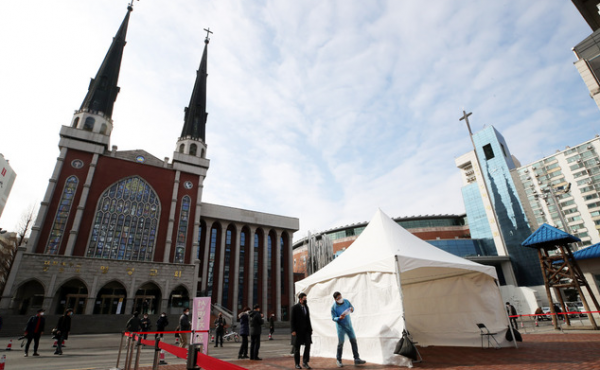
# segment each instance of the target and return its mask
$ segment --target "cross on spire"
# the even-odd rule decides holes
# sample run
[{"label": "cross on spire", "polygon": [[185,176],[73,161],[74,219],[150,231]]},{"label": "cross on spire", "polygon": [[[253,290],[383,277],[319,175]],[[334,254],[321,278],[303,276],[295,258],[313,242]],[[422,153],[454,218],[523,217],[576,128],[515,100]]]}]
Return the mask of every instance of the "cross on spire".
[{"label": "cross on spire", "polygon": [[463,110],[463,116],[458,120],[460,121],[465,120],[468,129],[471,136],[472,136],[472,132],[470,127],[470,123],[469,122],[468,117],[472,115],[472,112],[466,113],[467,112]]},{"label": "cross on spire", "polygon": [[203,30],[207,32],[206,39],[204,40],[209,41],[210,39],[210,34],[214,33],[211,30],[210,32],[210,28],[206,29]]},{"label": "cross on spire", "polygon": [[133,4],[134,0],[131,0],[129,4],[128,5],[128,10],[132,11],[133,9]]}]

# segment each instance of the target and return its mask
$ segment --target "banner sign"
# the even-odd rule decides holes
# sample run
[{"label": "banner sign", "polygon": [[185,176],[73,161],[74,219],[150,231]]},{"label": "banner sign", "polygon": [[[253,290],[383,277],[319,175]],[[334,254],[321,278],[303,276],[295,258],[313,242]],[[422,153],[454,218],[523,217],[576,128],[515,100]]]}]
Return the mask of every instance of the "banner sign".
[{"label": "banner sign", "polygon": [[192,320],[192,330],[195,332],[190,342],[195,344],[199,343],[203,343],[203,353],[208,355],[209,337],[210,324],[211,304],[211,297],[198,297],[193,299]]}]

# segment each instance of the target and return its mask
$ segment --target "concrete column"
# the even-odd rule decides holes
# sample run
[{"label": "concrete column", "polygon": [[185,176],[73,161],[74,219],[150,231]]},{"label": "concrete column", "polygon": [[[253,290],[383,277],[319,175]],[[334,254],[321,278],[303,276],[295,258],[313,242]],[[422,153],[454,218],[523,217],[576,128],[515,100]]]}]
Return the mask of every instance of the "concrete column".
[{"label": "concrete column", "polygon": [[212,226],[213,222],[205,219],[206,227],[206,231],[205,246],[203,259],[202,264],[202,280],[201,284],[202,288],[202,291],[206,291],[207,287],[208,269],[208,259],[211,240]]},{"label": "concrete column", "polygon": [[296,294],[294,290],[293,267],[293,250],[292,237],[291,233],[288,233],[287,247],[288,251],[288,261],[287,259],[288,268],[286,272],[288,277],[288,286],[289,292],[288,297],[289,301],[288,314],[288,318],[291,313],[291,309],[294,304]]},{"label": "concrete column", "polygon": [[248,306],[253,309],[254,302],[253,304],[254,295],[253,297],[254,285],[254,242],[255,232],[256,232],[254,228],[250,228],[248,244],[249,248],[249,265],[247,274],[248,278],[248,282],[247,286],[248,292]]},{"label": "concrete column", "polygon": [[[192,285],[193,283],[191,295],[190,299],[191,298],[192,299],[198,296],[198,284],[200,269],[200,261],[201,260],[198,259],[194,260],[194,272],[193,280]],[[166,305],[165,305],[163,310],[164,311],[166,311]],[[168,295],[171,292],[167,292]],[[168,284],[168,281],[165,283]]]},{"label": "concrete column", "polygon": [[221,233],[219,243],[219,266],[218,281],[216,278],[212,288],[214,289],[216,284],[217,290],[217,303],[222,305],[223,299],[224,270],[225,250],[226,240],[226,236],[227,230],[225,225],[221,225]]},{"label": "concrete column", "polygon": [[[132,276],[131,281],[129,292],[127,295],[126,305],[126,309],[130,312],[129,313],[133,312],[136,308],[137,307],[134,307],[135,300],[135,296],[137,291],[136,286],[136,278]],[[124,313],[128,313],[126,312],[121,312]]]},{"label": "concrete column", "polygon": [[275,300],[276,320],[281,322],[281,281],[282,277],[281,270],[281,236],[281,231],[276,230],[275,251],[274,257],[276,262],[274,264],[275,268],[274,275],[276,288],[275,291]]},{"label": "concrete column", "polygon": [[98,292],[98,276],[95,276],[92,285],[91,289],[88,291],[88,295],[86,307],[85,312],[86,315],[90,315],[93,314],[94,306],[95,308],[95,303]]},{"label": "concrete column", "polygon": [[242,226],[236,224],[234,225],[236,234],[234,247],[232,251],[234,258],[233,281],[229,281],[233,284],[233,295],[232,304],[233,320],[237,320],[238,306],[239,284],[240,253],[241,245],[241,232]]},{"label": "concrete column", "polygon": [[47,287],[44,293],[44,297],[43,301],[42,306],[43,309],[49,312],[51,311],[51,307],[54,295],[53,293],[55,289],[57,274],[53,274]]},{"label": "concrete column", "polygon": [[266,318],[268,311],[267,313],[268,305],[268,247],[268,232],[265,230],[263,234],[263,257],[261,262],[262,266],[263,275],[262,288],[262,301],[261,306]]},{"label": "concrete column", "polygon": [[46,192],[40,206],[37,217],[35,220],[35,224],[32,228],[30,236],[26,247],[28,252],[33,252],[39,242],[40,232],[46,220],[49,205],[57,185],[57,181],[62,169],[67,152],[67,148],[62,147],[54,170],[49,182]]},{"label": "concrete column", "polygon": [[[77,238],[85,208],[89,194],[89,190],[93,179],[99,156],[96,152],[92,158],[84,185],[83,186],[82,192],[77,209],[72,227],[69,233],[67,244],[64,255],[68,256],[72,256],[73,251]],[[95,210],[90,210],[87,212],[92,212]]]},{"label": "concrete column", "polygon": [[164,254],[163,258],[163,262],[167,263],[171,262],[170,259],[171,250],[174,225],[175,215],[177,203],[178,193],[179,188],[180,176],[181,172],[177,169],[175,176],[171,201],[167,231],[166,237]]}]

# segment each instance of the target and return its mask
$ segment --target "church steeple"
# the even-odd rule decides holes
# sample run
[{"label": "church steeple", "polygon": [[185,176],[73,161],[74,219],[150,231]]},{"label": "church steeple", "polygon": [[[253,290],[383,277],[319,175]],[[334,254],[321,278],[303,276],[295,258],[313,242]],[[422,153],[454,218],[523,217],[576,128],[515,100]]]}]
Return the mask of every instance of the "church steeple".
[{"label": "church steeple", "polygon": [[87,94],[79,110],[86,110],[94,112],[102,112],[105,117],[111,118],[115,100],[120,89],[117,85],[124,47],[126,43],[126,35],[131,11],[133,10],[131,3],[127,9],[127,13],[120,27],[117,32],[109,49],[95,77],[91,80]]},{"label": "church steeple", "polygon": [[206,110],[207,80],[207,48],[210,40],[209,36],[212,32],[208,29],[204,29],[207,33],[205,40],[205,44],[199,68],[197,71],[196,79],[188,107],[185,108],[184,123],[181,135],[178,140],[176,152],[187,154],[197,157],[206,158],[206,123],[208,114]]},{"label": "church steeple", "polygon": [[205,143],[205,133],[207,117],[208,113],[206,112],[207,74],[207,48],[209,41],[209,37],[207,35],[199,69],[197,73],[196,79],[192,94],[190,99],[189,106],[185,108],[184,123],[183,129],[181,134],[181,138],[201,139]]}]

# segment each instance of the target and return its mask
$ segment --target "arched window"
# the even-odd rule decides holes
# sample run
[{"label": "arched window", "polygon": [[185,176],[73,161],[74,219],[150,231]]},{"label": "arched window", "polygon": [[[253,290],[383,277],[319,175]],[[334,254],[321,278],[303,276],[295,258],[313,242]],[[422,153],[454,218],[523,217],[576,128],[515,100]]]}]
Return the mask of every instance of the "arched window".
[{"label": "arched window", "polygon": [[179,153],[184,153],[185,145],[183,144],[181,144],[179,148]]},{"label": "arched window", "polygon": [[89,131],[93,131],[95,120],[93,117],[87,117],[85,120],[83,128],[83,130]]},{"label": "arched window", "polygon": [[205,151],[203,148],[201,151],[201,156],[199,157],[204,158],[205,158]]},{"label": "arched window", "polygon": [[151,261],[153,256],[160,213],[160,202],[154,190],[141,178],[136,176],[119,181],[104,191],[100,198],[96,209],[94,222],[86,256],[89,257],[124,260],[145,261]]},{"label": "arched window", "polygon": [[186,195],[182,199],[179,221],[178,233],[174,260],[175,263],[184,263],[186,242],[186,238],[188,230],[189,220],[189,214],[191,201],[190,197]]},{"label": "arched window", "polygon": [[228,229],[226,231],[226,236],[224,260],[224,269],[222,287],[223,294],[221,303],[223,307],[229,308],[230,274],[230,265],[232,261],[231,256],[233,236],[232,230]]},{"label": "arched window", "polygon": [[78,182],[78,179],[74,176],[70,176],[66,181],[57,211],[47,244],[45,253],[50,254],[58,254],[60,247],[62,238],[64,234],[68,218],[76,191]]},{"label": "arched window", "polygon": [[195,156],[197,152],[197,146],[196,144],[192,144],[191,143],[190,148],[189,154]]},{"label": "arched window", "polygon": [[107,125],[104,123],[101,125],[100,134],[106,134],[107,130]]},{"label": "arched window", "polygon": [[75,128],[76,128],[79,122],[80,118],[78,117],[77,117],[73,120],[72,127]]}]

